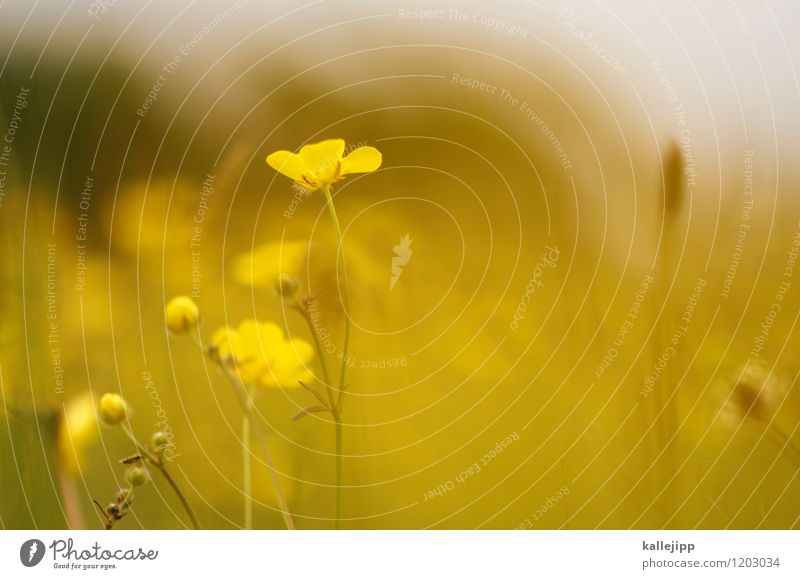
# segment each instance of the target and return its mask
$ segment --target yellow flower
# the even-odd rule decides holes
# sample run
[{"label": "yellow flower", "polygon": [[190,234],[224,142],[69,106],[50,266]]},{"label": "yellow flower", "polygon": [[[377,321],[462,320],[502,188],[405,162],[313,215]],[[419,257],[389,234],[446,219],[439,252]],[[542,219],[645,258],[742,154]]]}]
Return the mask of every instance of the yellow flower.
[{"label": "yellow flower", "polygon": [[244,320],[236,330],[228,327],[221,328],[214,333],[211,342],[220,362],[231,364],[242,382],[251,386],[268,388],[273,387],[297,387],[299,381],[309,381],[312,377],[309,365],[313,357],[313,348],[308,342],[299,338],[286,339],[281,329],[273,323],[262,323],[255,320]]},{"label": "yellow flower", "polygon": [[74,475],[80,474],[81,464],[85,459],[86,448],[98,437],[98,427],[94,403],[90,392],[69,399],[65,406],[65,414],[59,424],[58,439],[58,454],[67,470]]},{"label": "yellow flower", "polygon": [[123,399],[119,394],[107,393],[101,397],[99,405],[99,414],[104,423],[112,426],[120,423],[126,418],[126,405]]},{"label": "yellow flower", "polygon": [[269,155],[266,160],[269,165],[279,172],[294,180],[299,187],[311,191],[334,183],[348,174],[373,172],[380,167],[382,160],[381,153],[373,147],[366,146],[357,148],[344,157],[345,143],[343,139],[333,139],[303,146],[297,154],[284,150],[278,151]]},{"label": "yellow flower", "polygon": [[199,309],[192,299],[186,296],[179,296],[174,298],[167,304],[165,312],[167,326],[174,334],[180,334],[185,332],[196,326],[199,318]]}]

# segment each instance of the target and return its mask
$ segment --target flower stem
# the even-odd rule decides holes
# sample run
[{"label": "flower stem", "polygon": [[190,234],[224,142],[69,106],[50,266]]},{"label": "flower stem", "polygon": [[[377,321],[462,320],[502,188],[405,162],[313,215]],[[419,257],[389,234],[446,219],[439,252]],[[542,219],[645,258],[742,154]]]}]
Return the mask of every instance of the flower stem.
[{"label": "flower stem", "polygon": [[344,334],[342,350],[342,363],[340,375],[339,392],[340,398],[345,384],[348,355],[350,332],[349,303],[349,284],[343,237],[340,225],[335,208],[329,186],[324,186],[323,189],[332,221],[338,241],[337,256],[342,272],[343,283],[342,302],[345,317],[344,322]]},{"label": "flower stem", "polygon": [[337,251],[337,260],[341,268],[343,281],[342,302],[344,313],[344,333],[342,351],[342,359],[338,392],[333,414],[336,426],[335,431],[335,458],[336,462],[335,471],[335,496],[334,509],[335,513],[334,528],[338,530],[340,525],[342,467],[342,441],[343,437],[340,413],[343,394],[344,396],[350,334],[349,299],[349,285],[343,237],[329,186],[325,184],[322,188],[337,237],[338,244]]},{"label": "flower stem", "polygon": [[[245,430],[244,425],[246,421],[248,432],[251,428],[255,433],[264,459],[268,467],[283,519],[287,529],[292,530],[296,528],[284,494],[264,435],[257,421],[253,410],[250,393],[226,365],[223,360],[215,359],[231,384],[244,413],[242,430],[243,434]],[[210,353],[203,348],[198,331],[192,337],[200,352],[214,358]],[[252,494],[249,490],[251,483],[247,482],[245,486],[245,491],[252,502]],[[249,457],[249,435],[245,443],[247,456]],[[247,506],[245,506],[245,522],[247,526]],[[251,481],[251,476],[245,475],[246,481]],[[245,463],[249,473],[249,459]]]},{"label": "flower stem", "polygon": [[289,510],[288,503],[283,492],[264,434],[255,416],[250,399],[244,387],[232,373],[228,368],[221,364],[221,367],[231,383],[242,407],[245,414],[245,418],[249,423],[255,434],[272,479],[273,484],[286,527],[290,530],[295,530],[294,522]]},{"label": "flower stem", "polygon": [[56,459],[56,471],[59,484],[61,498],[64,505],[66,523],[69,530],[80,530],[86,528],[83,515],[77,493],[74,479],[64,463],[64,458],[59,454]]},{"label": "flower stem", "polygon": [[200,528],[198,520],[189,502],[177,483],[166,468],[161,459],[153,454],[143,445],[137,440],[127,425],[122,424],[122,429],[135,446],[142,457],[146,459],[157,468],[178,497],[183,507],[190,519],[194,529],[199,530]]},{"label": "flower stem", "polygon": [[338,411],[333,413],[335,424],[336,433],[335,437],[336,443],[336,452],[335,497],[335,508],[334,529],[339,531],[340,525],[341,493],[342,465],[342,422]]},{"label": "flower stem", "polygon": [[[241,433],[243,453],[243,482],[244,504],[244,528],[251,531],[253,527],[253,509],[252,486],[251,451],[250,450],[250,436],[251,432],[250,423],[247,413],[244,413],[242,419]],[[247,403],[251,404],[252,391],[247,391],[248,399]]]},{"label": "flower stem", "polygon": [[317,332],[312,320],[308,309],[305,305],[295,298],[294,304],[296,308],[301,314],[305,320],[311,333],[316,351],[318,356],[329,402],[330,408],[334,410],[336,402],[333,390],[334,385],[331,382],[323,348]]}]

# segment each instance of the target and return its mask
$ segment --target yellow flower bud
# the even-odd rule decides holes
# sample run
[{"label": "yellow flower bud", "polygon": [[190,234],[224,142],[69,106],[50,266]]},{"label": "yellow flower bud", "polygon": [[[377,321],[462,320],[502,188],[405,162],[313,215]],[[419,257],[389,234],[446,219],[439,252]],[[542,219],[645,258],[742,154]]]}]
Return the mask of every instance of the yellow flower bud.
[{"label": "yellow flower bud", "polygon": [[179,296],[174,298],[167,304],[166,311],[166,320],[167,326],[173,333],[178,334],[184,333],[192,328],[197,324],[199,317],[199,310],[197,306],[191,298],[187,296]]},{"label": "yellow flower bud", "polygon": [[276,289],[279,295],[283,297],[291,298],[295,296],[299,288],[299,281],[296,277],[289,274],[281,274],[277,279],[275,283]]},{"label": "yellow flower bud", "polygon": [[119,394],[107,393],[101,397],[99,405],[99,414],[102,420],[108,425],[116,425],[122,422],[126,417],[126,405],[123,399]]}]

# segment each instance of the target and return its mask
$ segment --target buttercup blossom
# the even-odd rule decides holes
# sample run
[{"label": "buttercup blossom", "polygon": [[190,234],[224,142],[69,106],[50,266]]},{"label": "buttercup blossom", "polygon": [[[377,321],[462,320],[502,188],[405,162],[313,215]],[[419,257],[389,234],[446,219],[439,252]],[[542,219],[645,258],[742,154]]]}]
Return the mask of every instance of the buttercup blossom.
[{"label": "buttercup blossom", "polygon": [[331,139],[317,143],[303,146],[298,153],[282,150],[270,154],[266,160],[269,165],[282,174],[294,180],[297,185],[305,190],[312,191],[332,184],[349,174],[373,172],[381,166],[382,154],[373,147],[366,146],[355,149],[344,157],[345,143],[343,139]]},{"label": "buttercup blossom", "polygon": [[267,388],[274,387],[299,387],[299,381],[309,381],[312,377],[309,365],[313,357],[313,348],[308,342],[299,338],[286,339],[281,328],[272,323],[262,323],[255,320],[244,320],[237,329],[226,327],[220,328],[213,336],[211,341],[215,354],[222,363],[230,364],[242,382],[251,386]]}]

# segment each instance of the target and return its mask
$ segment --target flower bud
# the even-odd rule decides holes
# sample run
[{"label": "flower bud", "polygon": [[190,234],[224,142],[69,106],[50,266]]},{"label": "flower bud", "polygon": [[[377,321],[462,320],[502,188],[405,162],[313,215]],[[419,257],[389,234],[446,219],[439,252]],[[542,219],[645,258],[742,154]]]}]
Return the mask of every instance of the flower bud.
[{"label": "flower bud", "polygon": [[282,297],[291,298],[295,296],[299,288],[299,281],[295,276],[288,274],[282,274],[276,279],[275,286],[278,294],[282,296]]},{"label": "flower bud", "polygon": [[159,432],[154,433],[151,439],[151,443],[154,449],[160,451],[169,444],[169,435],[163,432],[159,431]]},{"label": "flower bud", "polygon": [[148,478],[145,470],[140,467],[136,466],[132,466],[127,470],[126,477],[128,481],[132,487],[136,487],[141,486],[147,482]]},{"label": "flower bud", "polygon": [[166,318],[166,323],[169,330],[176,334],[182,334],[196,326],[199,318],[199,309],[193,300],[187,296],[179,296],[174,298],[167,304],[165,312]]},{"label": "flower bud", "polygon": [[112,426],[121,423],[126,417],[126,405],[123,399],[119,394],[107,393],[101,397],[99,405],[99,414],[103,422]]}]

